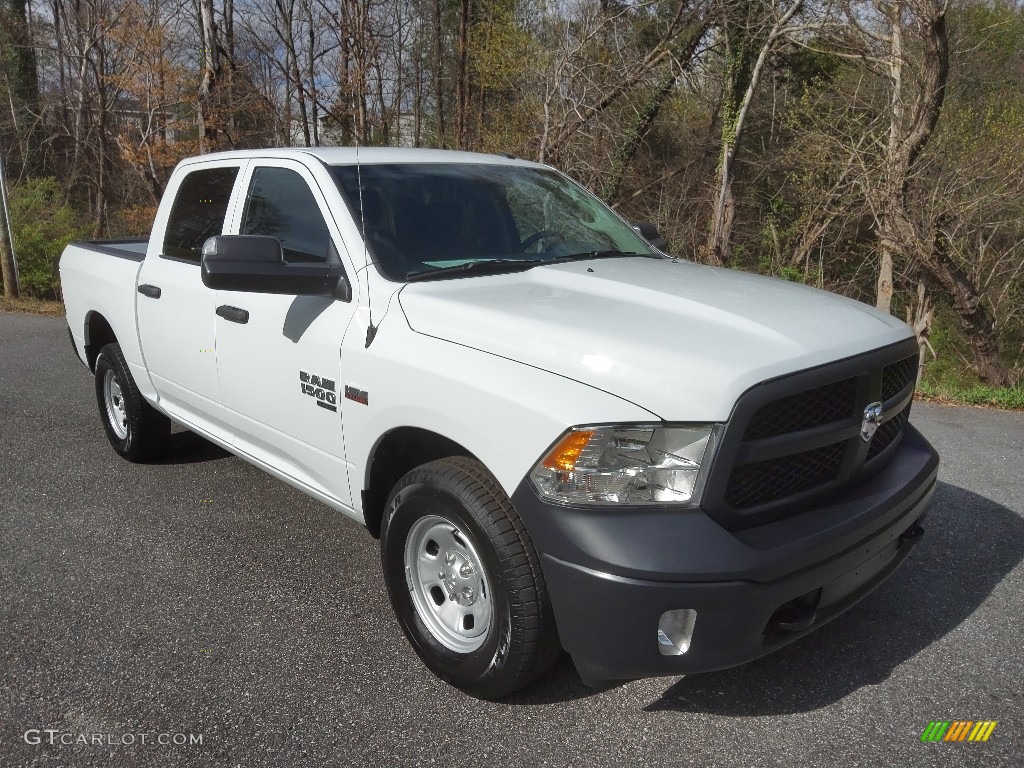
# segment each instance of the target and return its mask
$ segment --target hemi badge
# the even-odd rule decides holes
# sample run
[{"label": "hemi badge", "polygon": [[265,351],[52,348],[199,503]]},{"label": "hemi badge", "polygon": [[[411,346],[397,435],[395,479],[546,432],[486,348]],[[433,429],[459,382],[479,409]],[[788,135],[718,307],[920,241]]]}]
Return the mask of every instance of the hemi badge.
[{"label": "hemi badge", "polygon": [[344,394],[346,398],[364,405],[368,405],[368,392],[346,384]]}]

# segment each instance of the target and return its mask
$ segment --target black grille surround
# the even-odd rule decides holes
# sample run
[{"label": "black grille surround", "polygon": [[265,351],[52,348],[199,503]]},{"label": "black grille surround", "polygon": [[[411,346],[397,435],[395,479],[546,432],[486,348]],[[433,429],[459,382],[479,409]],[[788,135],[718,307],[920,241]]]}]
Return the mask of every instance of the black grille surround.
[{"label": "black grille surround", "polygon": [[[708,477],[701,505],[713,519],[728,529],[737,530],[770,522],[802,511],[824,496],[833,496],[882,468],[895,455],[908,419],[916,380],[918,353],[917,341],[912,338],[871,352],[763,382],[744,393],[735,406]],[[882,420],[870,442],[860,438],[865,407],[880,400],[883,410]]]}]

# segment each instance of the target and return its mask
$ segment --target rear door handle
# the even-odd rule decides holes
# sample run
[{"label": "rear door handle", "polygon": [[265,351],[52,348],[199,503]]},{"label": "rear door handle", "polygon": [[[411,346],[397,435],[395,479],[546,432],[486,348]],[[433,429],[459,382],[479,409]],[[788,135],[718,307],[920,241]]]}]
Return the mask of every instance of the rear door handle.
[{"label": "rear door handle", "polygon": [[229,321],[242,324],[248,323],[249,314],[246,310],[227,305],[221,305],[216,310],[217,315]]},{"label": "rear door handle", "polygon": [[161,290],[159,287],[149,284],[140,284],[137,288],[139,293],[150,298],[157,299],[161,298]]}]

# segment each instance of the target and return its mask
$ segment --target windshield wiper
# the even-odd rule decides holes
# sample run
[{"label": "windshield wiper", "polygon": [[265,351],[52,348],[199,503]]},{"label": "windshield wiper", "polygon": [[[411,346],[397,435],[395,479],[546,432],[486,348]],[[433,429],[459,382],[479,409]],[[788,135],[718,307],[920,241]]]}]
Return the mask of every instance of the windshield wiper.
[{"label": "windshield wiper", "polygon": [[549,262],[562,262],[594,259],[611,258],[636,257],[661,259],[661,257],[655,254],[643,254],[635,252],[625,252],[617,250],[595,250],[572,254],[560,255],[553,258]]},{"label": "windshield wiper", "polygon": [[456,266],[435,268],[407,273],[404,278],[406,282],[412,282],[431,279],[437,277],[452,277],[509,272],[525,271],[537,266],[566,262],[595,259],[610,258],[636,257],[662,259],[663,257],[653,254],[644,254],[633,252],[624,252],[616,250],[596,250],[563,255],[548,259],[495,259],[467,262]]},{"label": "windshield wiper", "polygon": [[463,276],[479,274],[494,274],[506,272],[524,271],[547,262],[534,259],[516,259],[502,260],[475,261],[467,262],[457,266],[436,268],[406,273],[405,279],[407,283],[444,276]]}]

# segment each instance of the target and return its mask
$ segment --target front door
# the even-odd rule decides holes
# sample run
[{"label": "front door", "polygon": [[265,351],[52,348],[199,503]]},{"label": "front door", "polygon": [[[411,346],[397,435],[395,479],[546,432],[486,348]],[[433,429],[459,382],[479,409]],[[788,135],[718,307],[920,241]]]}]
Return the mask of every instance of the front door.
[{"label": "front door", "polygon": [[[218,291],[216,329],[221,396],[236,448],[348,508],[352,505],[344,456],[340,406],[340,346],[354,312],[354,303],[321,297]],[[242,187],[247,191],[237,217],[237,233],[275,236],[282,241],[286,262],[340,261],[338,245],[342,242],[326,201],[313,175],[298,162],[262,160],[253,162]]]}]

